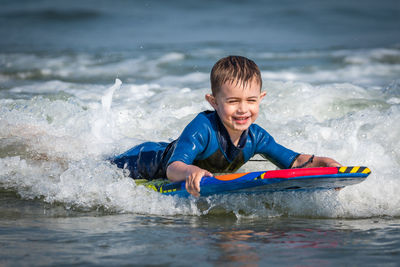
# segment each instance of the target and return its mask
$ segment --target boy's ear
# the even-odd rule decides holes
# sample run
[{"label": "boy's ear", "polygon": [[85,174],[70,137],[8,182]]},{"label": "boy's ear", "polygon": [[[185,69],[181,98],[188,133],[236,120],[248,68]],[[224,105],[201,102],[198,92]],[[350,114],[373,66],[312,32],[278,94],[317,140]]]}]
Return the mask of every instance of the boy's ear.
[{"label": "boy's ear", "polygon": [[210,105],[215,109],[216,109],[217,104],[215,98],[212,94],[207,94],[206,93],[205,98]]},{"label": "boy's ear", "polygon": [[261,100],[266,96],[266,92],[264,91],[262,92],[261,92],[260,96],[260,100]]}]

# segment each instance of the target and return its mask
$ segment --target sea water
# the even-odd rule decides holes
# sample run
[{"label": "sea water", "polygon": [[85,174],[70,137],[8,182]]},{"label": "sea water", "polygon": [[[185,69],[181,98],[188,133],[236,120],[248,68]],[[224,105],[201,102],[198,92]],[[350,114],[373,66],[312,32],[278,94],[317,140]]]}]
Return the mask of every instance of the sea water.
[{"label": "sea water", "polygon": [[[353,265],[397,265],[400,260],[400,7],[398,1],[278,1],[95,1],[3,1],[0,13],[0,265],[12,266],[31,265],[179,265],[307,265],[314,266]],[[332,157],[344,165],[367,165],[373,172],[364,182],[336,191],[274,193],[262,195],[237,194],[183,199],[159,194],[137,185],[124,171],[111,164],[108,159],[144,141],[172,141],[178,137],[185,126],[200,112],[211,108],[203,98],[210,91],[209,71],[218,59],[229,54],[239,54],[253,59],[260,67],[267,96],[261,104],[257,123],[267,130],[281,144],[299,152]],[[239,171],[269,170],[277,168],[269,162],[253,161],[243,166]]]}]

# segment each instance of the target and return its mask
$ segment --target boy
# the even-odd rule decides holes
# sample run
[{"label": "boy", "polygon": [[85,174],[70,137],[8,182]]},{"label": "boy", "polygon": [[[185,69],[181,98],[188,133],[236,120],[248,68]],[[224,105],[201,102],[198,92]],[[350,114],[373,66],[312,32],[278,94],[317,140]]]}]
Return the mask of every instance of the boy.
[{"label": "boy", "polygon": [[229,56],[219,60],[212,69],[210,78],[212,93],[205,96],[215,111],[207,111],[200,113],[186,127],[179,138],[171,143],[160,143],[148,142],[137,146],[114,158],[113,162],[120,168],[127,168],[130,172],[130,176],[137,179],[143,178],[147,179],[166,178],[174,182],[186,180],[186,188],[189,193],[195,196],[199,196],[200,188],[200,181],[203,176],[213,176],[211,172],[235,172],[255,154],[260,154],[281,168],[317,167],[328,166],[342,166],[333,159],[302,154],[297,153],[278,144],[274,140],[264,129],[254,123],[259,113],[259,104],[267,93],[261,91],[262,81],[259,68],[253,61],[241,56]]}]

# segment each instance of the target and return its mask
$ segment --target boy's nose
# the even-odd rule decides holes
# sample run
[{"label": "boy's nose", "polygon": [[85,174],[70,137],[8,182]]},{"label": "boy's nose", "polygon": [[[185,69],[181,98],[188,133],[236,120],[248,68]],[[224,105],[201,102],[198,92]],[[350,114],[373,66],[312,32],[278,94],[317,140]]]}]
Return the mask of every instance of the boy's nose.
[{"label": "boy's nose", "polygon": [[240,102],[238,110],[239,112],[243,113],[247,112],[247,109],[248,107],[245,101],[241,101],[243,102]]}]

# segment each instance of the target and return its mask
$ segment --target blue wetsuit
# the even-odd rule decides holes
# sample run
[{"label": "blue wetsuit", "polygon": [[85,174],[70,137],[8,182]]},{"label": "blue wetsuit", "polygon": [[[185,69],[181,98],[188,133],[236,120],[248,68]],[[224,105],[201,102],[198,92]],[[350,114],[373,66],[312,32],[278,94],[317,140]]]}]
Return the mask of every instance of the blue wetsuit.
[{"label": "blue wetsuit", "polygon": [[149,179],[166,178],[166,170],[169,164],[175,161],[181,161],[187,164],[192,164],[209,171],[213,173],[234,172],[247,162],[250,158],[256,154],[262,155],[280,168],[290,168],[293,163],[299,154],[278,144],[268,132],[256,124],[252,124],[241,136],[237,146],[233,144],[226,129],[215,111],[206,111],[198,114],[186,127],[178,139],[170,143],[161,142],[157,143],[153,142],[147,142],[134,147],[122,154],[116,157],[112,160],[118,167],[130,170],[130,176],[136,179]]}]

